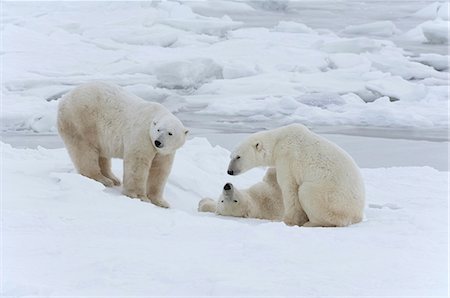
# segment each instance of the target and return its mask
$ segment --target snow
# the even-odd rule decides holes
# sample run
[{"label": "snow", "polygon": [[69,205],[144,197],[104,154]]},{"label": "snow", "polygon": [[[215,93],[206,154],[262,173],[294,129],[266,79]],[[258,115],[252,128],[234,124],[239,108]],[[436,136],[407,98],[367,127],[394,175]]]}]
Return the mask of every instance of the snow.
[{"label": "snow", "polygon": [[[3,282],[3,295],[78,296],[182,295],[199,296],[251,295],[318,296],[330,295],[349,296],[359,295],[370,296],[444,296],[447,292],[448,172],[441,172],[429,167],[363,169],[367,195],[366,218],[364,222],[345,228],[310,228],[288,227],[282,223],[251,219],[243,219],[199,213],[195,210],[199,200],[205,196],[217,197],[224,183],[230,181],[243,189],[262,178],[265,170],[257,169],[235,178],[225,174],[230,152],[220,147],[212,147],[204,138],[194,138],[178,151],[165,194],[172,208],[164,209],[122,196],[119,187],[106,189],[103,185],[75,173],[65,149],[16,149],[2,142]],[[121,161],[114,159],[113,170],[118,174],[122,173]]]},{"label": "snow", "polygon": [[397,29],[394,23],[390,21],[380,21],[376,22],[358,25],[351,25],[346,27],[342,32],[349,34],[365,34],[379,36],[389,36],[400,33],[399,29]]},{"label": "snow", "polygon": [[[337,28],[317,28],[296,17],[295,6],[302,4],[285,1],[243,2],[217,0],[212,2],[139,2],[123,3],[89,2],[75,3],[65,2],[3,3],[1,35],[3,39],[2,58],[2,131],[28,130],[43,133],[54,133],[56,102],[46,99],[57,99],[59,95],[84,82],[100,80],[118,84],[146,99],[169,105],[182,120],[203,119],[208,126],[245,126],[256,120],[272,119],[266,128],[274,127],[294,121],[303,121],[311,125],[349,125],[397,128],[403,127],[422,128],[425,120],[427,127],[446,130],[449,123],[446,109],[442,107],[449,94],[441,89],[448,85],[448,71],[444,64],[449,55],[443,55],[437,60],[406,51],[391,40],[379,39],[396,36],[416,45],[445,42],[447,21],[436,13],[422,18],[410,13],[419,26],[400,29],[406,34],[398,34],[396,22],[390,21],[370,22],[341,30]],[[286,20],[277,20],[264,27],[242,22],[242,14],[251,16],[260,14],[273,16],[286,15]],[[324,109],[321,94],[333,94],[333,98],[356,98],[356,100],[339,100],[343,104]],[[316,98],[319,102],[304,104],[298,98]],[[385,98],[397,95],[398,102],[381,103]],[[268,115],[260,108],[274,105]],[[443,11],[447,4],[440,3],[435,10]],[[379,101],[375,108],[369,103]],[[384,88],[378,88],[380,80]]]}]

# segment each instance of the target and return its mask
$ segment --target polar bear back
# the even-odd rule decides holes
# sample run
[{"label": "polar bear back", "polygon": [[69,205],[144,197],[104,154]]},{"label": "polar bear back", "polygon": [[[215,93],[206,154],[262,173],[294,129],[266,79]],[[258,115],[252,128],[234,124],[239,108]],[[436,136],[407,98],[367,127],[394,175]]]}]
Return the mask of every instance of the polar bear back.
[{"label": "polar bear back", "polygon": [[96,82],[79,86],[63,96],[59,104],[58,115],[58,125],[74,134],[78,134],[101,149],[103,155],[119,158],[123,158],[123,148],[126,143],[136,143],[135,139],[139,137],[142,148],[153,148],[149,138],[142,138],[143,134],[147,136],[151,121],[159,115],[165,115],[171,113],[161,105],[153,102],[147,102],[140,98],[116,86],[100,82]]}]

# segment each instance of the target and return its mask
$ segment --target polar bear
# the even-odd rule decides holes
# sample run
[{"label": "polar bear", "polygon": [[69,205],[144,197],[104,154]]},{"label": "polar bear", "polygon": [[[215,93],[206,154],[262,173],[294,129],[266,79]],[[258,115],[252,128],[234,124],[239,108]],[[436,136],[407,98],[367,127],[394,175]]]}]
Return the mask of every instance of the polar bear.
[{"label": "polar bear", "polygon": [[229,175],[239,175],[252,168],[260,166],[268,166],[276,168],[278,183],[281,189],[284,203],[284,210],[283,221],[288,225],[333,227],[331,226],[345,226],[362,221],[365,202],[365,193],[363,180],[359,169],[351,157],[342,149],[336,145],[312,132],[304,126],[299,124],[293,124],[272,130],[255,133],[242,142],[232,153],[228,171]]},{"label": "polar bear", "polygon": [[58,108],[57,126],[60,135],[78,172],[85,176],[96,180],[107,186],[120,185],[120,180],[111,172],[111,158],[122,158],[124,166],[123,184],[123,194],[130,197],[152,202],[156,205],[168,208],[169,204],[163,199],[163,191],[172,166],[176,150],[184,144],[188,130],[183,126],[182,122],[160,104],[152,102],[147,102],[117,86],[99,82],[80,85],[61,98]]},{"label": "polar bear", "polygon": [[284,209],[281,191],[277,182],[276,171],[274,168],[269,168],[266,173],[262,181],[250,187],[249,189],[241,190],[236,189],[231,183],[225,183],[222,194],[217,202],[209,198],[202,199],[199,203],[198,211],[203,212],[214,212],[219,215],[241,217],[258,218],[263,219],[276,220],[280,221],[283,217]]}]

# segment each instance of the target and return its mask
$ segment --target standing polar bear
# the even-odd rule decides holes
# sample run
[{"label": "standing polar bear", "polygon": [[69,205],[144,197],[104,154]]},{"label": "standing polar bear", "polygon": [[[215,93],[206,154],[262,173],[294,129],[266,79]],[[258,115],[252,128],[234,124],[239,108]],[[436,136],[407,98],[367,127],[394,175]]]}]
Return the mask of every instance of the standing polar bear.
[{"label": "standing polar bear", "polygon": [[120,180],[111,172],[111,158],[122,158],[124,163],[123,188],[123,193],[129,197],[141,199],[162,207],[170,207],[163,197],[163,191],[174,160],[175,151],[184,144],[188,130],[184,127],[181,121],[160,104],[146,101],[125,91],[117,86],[97,82],[82,85],[64,95],[59,104],[57,122],[58,130],[66,146],[70,156],[78,172],[83,175],[96,180],[107,186],[120,185]]},{"label": "standing polar bear", "polygon": [[356,164],[348,154],[336,145],[315,134],[301,124],[293,124],[284,127],[254,134],[240,144],[232,154],[227,174],[238,175],[252,168],[260,166],[268,166],[276,168],[278,183],[281,189],[284,203],[284,212],[283,221],[288,225],[311,226],[345,226],[362,221],[365,202],[365,191],[362,177]]},{"label": "standing polar bear", "polygon": [[276,171],[274,168],[269,168],[266,173],[262,181],[250,187],[249,189],[241,190],[236,189],[231,183],[225,183],[222,194],[217,202],[209,198],[202,199],[199,203],[198,211],[205,212],[214,212],[219,215],[241,217],[256,218],[274,220],[281,220],[284,212],[283,201],[281,191],[277,182]]}]

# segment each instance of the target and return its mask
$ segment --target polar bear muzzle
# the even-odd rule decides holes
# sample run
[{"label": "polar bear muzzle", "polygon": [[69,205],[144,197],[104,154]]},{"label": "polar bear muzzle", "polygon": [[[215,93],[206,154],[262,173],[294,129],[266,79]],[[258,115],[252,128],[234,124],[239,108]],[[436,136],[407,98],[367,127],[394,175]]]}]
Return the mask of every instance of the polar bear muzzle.
[{"label": "polar bear muzzle", "polygon": [[240,173],[240,172],[237,168],[237,160],[234,158],[230,161],[229,166],[227,172],[230,175],[239,175]]},{"label": "polar bear muzzle", "polygon": [[231,190],[233,186],[231,183],[226,183],[224,186],[224,190],[227,190],[225,191],[230,190]]}]

